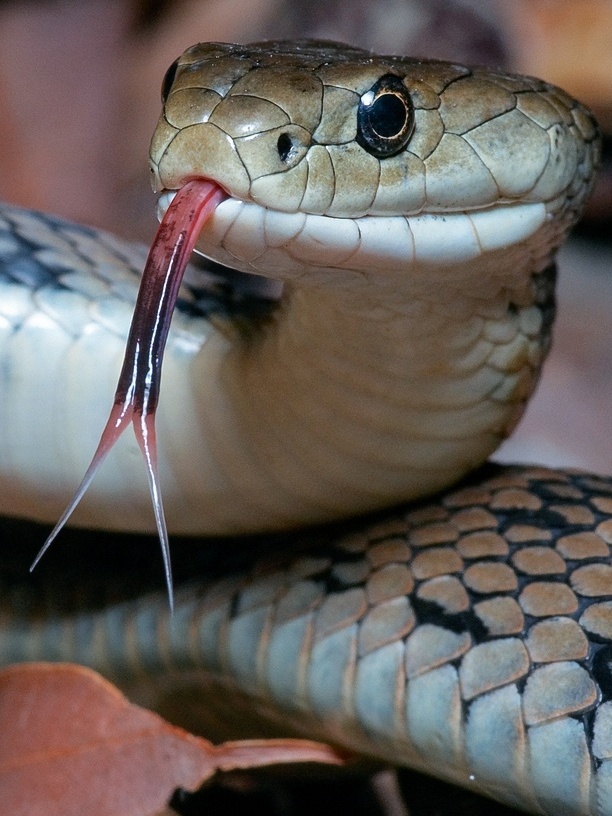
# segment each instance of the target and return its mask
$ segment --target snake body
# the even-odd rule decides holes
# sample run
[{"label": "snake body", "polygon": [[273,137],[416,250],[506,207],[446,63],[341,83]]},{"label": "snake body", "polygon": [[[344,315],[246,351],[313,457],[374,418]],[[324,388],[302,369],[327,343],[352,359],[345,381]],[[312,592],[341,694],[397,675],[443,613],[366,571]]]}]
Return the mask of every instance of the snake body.
[{"label": "snake body", "polygon": [[[317,43],[195,46],[174,63],[164,83],[164,110],[151,145],[151,168],[162,205],[186,179],[210,177],[230,194],[203,229],[198,248],[215,262],[282,282],[282,295],[259,319],[236,317],[235,305],[205,289],[201,271],[190,272],[169,345],[158,427],[166,446],[160,467],[169,527],[177,533],[224,534],[293,528],[370,512],[442,491],[480,465],[516,423],[533,388],[549,344],[554,304],[554,253],[583,208],[597,162],[598,132],[589,111],[558,89],[538,80],[443,63],[373,56],[357,49]],[[173,618],[159,599],[147,596],[96,611],[47,609],[42,617],[21,599],[0,632],[2,662],[40,658],[81,661],[125,682],[146,670],[204,670],[227,688],[242,690],[265,718],[391,762],[412,765],[538,813],[612,813],[611,597],[612,486],[602,478],[534,469],[506,469],[455,489],[438,500],[300,536],[281,533],[300,553],[273,557],[180,591]],[[84,469],[103,420],[91,406],[110,399],[135,293],[139,251],[116,239],[45,216],[5,207],[0,213],[1,283],[0,510],[53,521]],[[147,488],[128,442],[112,455],[81,512],[80,523],[115,530],[148,530]],[[34,418],[29,408],[33,380],[48,397],[48,409]],[[212,325],[201,312],[218,314]]]}]

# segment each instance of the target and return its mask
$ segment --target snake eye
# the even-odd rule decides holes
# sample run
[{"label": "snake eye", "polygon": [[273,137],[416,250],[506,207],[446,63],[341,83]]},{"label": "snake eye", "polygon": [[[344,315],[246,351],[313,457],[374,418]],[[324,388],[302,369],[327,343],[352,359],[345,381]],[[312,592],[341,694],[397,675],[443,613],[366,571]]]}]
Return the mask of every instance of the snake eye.
[{"label": "snake eye", "polygon": [[382,77],[365,93],[361,96],[357,116],[357,142],[368,152],[378,158],[386,158],[394,155],[404,148],[412,135],[414,128],[414,110],[409,94],[400,77],[389,74]]},{"label": "snake eye", "polygon": [[165,104],[167,100],[178,69],[178,58],[169,67],[166,72],[162,83],[161,94],[162,104]]}]

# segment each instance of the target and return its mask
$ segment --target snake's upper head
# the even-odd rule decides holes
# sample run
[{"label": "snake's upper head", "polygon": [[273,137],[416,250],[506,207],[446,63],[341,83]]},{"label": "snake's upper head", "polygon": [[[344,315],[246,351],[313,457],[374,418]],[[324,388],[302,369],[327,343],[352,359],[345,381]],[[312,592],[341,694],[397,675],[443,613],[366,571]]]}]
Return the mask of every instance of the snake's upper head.
[{"label": "snake's upper head", "polygon": [[[222,185],[234,200],[255,204],[269,212],[320,216],[322,221],[346,219],[363,224],[364,217],[407,217],[409,230],[415,217],[481,212],[528,204],[543,205],[547,214],[565,211],[567,224],[577,219],[597,163],[598,141],[596,124],[588,111],[561,90],[536,79],[440,62],[376,56],[352,47],[316,42],[264,43],[251,45],[201,44],[188,49],[170,68],[163,87],[163,111],[151,144],[151,166],[156,190],[175,190],[194,175],[208,177]],[[327,232],[336,236],[343,230],[336,222]],[[281,227],[271,241],[283,241]],[[326,241],[318,226],[316,242]]]}]

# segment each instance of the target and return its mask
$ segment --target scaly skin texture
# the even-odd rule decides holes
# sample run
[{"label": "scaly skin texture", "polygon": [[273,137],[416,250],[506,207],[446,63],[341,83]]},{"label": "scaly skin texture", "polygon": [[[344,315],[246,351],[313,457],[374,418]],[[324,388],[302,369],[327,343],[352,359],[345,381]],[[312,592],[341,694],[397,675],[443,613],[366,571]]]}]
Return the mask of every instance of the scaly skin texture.
[{"label": "scaly skin texture", "polygon": [[[109,539],[88,540],[76,533],[63,542],[61,557],[39,576],[34,590],[22,574],[2,596],[0,663],[37,659],[80,662],[98,669],[149,705],[212,738],[299,734],[330,741],[371,757],[423,770],[536,814],[610,814],[612,810],[612,605],[611,600],[612,480],[545,469],[497,466],[434,502],[411,506],[292,537],[289,553],[287,535],[250,541],[243,547],[184,541],[174,544],[175,574],[188,578],[177,591],[175,613],[170,615],[164,593],[151,594],[151,559],[142,557],[143,542],[117,541],[125,561],[122,569],[109,563]],[[1,530],[4,538],[28,535],[16,527]],[[0,579],[7,585],[6,561]]]},{"label": "scaly skin texture", "polygon": [[[555,250],[579,214],[597,164],[598,138],[591,115],[568,95],[537,80],[450,65],[372,56],[330,44],[210,45],[187,50],[167,84],[164,111],[151,146],[156,188],[171,191],[192,175],[211,177],[231,194],[202,231],[199,248],[216,261],[282,281],[283,296],[262,323],[231,319],[220,332],[195,314],[204,290],[194,271],[168,349],[158,430],[166,445],[161,471],[170,526],[179,531],[227,533],[302,525],[366,511],[438,491],[479,465],[517,420],[535,384],[551,336]],[[186,685],[203,691],[205,679],[222,688],[221,698],[200,701],[200,707],[244,718],[248,702],[251,720],[330,740],[380,759],[424,769],[539,814],[612,814],[610,559],[612,487],[607,479],[544,470],[494,469],[430,502],[307,533],[248,543],[265,557],[238,570],[236,549],[218,562],[192,540],[182,546],[194,586],[179,591],[175,615],[140,582],[125,604],[107,603],[78,578],[78,599],[63,591],[56,576],[43,616],[18,586],[9,593],[0,635],[2,662],[39,659],[82,661],[129,685],[146,674],[156,679],[155,703]],[[136,273],[121,264],[133,251],[115,239],[9,207],[0,213],[0,242],[6,258],[2,274],[2,511],[51,519],[82,474],[104,418],[84,445],[83,407],[113,391]],[[401,79],[414,105],[414,133],[398,154],[379,160],[362,147],[356,120],[360,97],[389,72]],[[129,444],[122,446],[83,511],[81,521],[113,529],[146,529],[147,488]],[[50,409],[34,423],[29,410],[37,378],[42,378]],[[206,311],[227,313],[227,304],[213,298]]]},{"label": "scaly skin texture", "polygon": [[[540,81],[444,64],[373,56],[331,44],[246,46],[208,45],[187,50],[168,82],[163,113],[150,152],[156,187],[173,189],[192,176],[210,176],[230,193],[201,232],[200,248],[216,261],[274,278],[285,286],[281,301],[260,330],[219,332],[203,321],[170,342],[157,421],[164,502],[170,532],[223,534],[294,527],[362,512],[441,490],[483,462],[516,423],[534,386],[551,337],[553,253],[578,215],[589,189],[599,149],[595,124],[586,110],[564,93]],[[29,368],[27,382],[47,381],[49,411],[34,415],[9,383],[10,411],[0,427],[0,477],[12,484],[0,502],[0,509],[49,521],[57,518],[88,465],[117,377],[126,309],[119,297],[132,294],[127,285],[110,284],[117,299],[105,297],[102,316],[94,290],[79,289],[77,308],[93,316],[93,326],[82,319],[68,336],[46,319],[2,348],[8,367]],[[109,459],[74,520],[92,527],[131,530],[152,529],[148,488],[133,441],[126,437]],[[379,160],[361,146],[358,128],[360,96],[389,73],[400,78],[413,106],[414,129],[404,149]],[[108,248],[107,264],[116,265],[116,255]]]}]

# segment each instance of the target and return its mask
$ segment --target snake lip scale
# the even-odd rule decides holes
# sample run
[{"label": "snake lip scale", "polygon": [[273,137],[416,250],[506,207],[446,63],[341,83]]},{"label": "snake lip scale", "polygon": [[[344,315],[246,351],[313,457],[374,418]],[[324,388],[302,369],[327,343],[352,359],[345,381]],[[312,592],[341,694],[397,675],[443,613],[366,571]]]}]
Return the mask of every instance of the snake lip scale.
[{"label": "snake lip scale", "polygon": [[[180,544],[195,574],[177,593],[173,617],[161,594],[139,585],[131,598],[99,604],[99,590],[82,578],[74,600],[55,575],[44,615],[19,582],[7,594],[0,629],[2,663],[33,659],[72,660],[91,665],[136,693],[146,675],[148,700],[162,709],[170,694],[222,691],[192,711],[250,723],[255,732],[278,727],[337,743],[372,757],[434,773],[536,814],[612,814],[611,485],[607,478],[536,468],[479,467],[517,422],[535,385],[549,345],[554,314],[555,253],[580,215],[598,165],[599,135],[591,113],[558,88],[533,78],[445,63],[376,55],[321,41],[242,45],[215,43],[192,46],[173,64],[164,81],[162,113],[151,143],[151,172],[162,210],[189,178],[208,178],[228,193],[202,228],[196,248],[215,264],[271,278],[283,292],[257,321],[236,312],[241,297],[197,267],[187,270],[167,346],[157,418],[160,482],[170,532],[185,536],[260,534],[251,562],[238,568],[233,544],[201,575],[199,541]],[[143,259],[142,251],[109,235],[7,206],[0,209],[0,510],[7,515],[54,522],[87,467],[116,381]],[[75,513],[75,523],[100,530],[148,532],[154,529],[137,444],[122,436]],[[48,411],[33,415],[32,383],[47,394]]]}]

